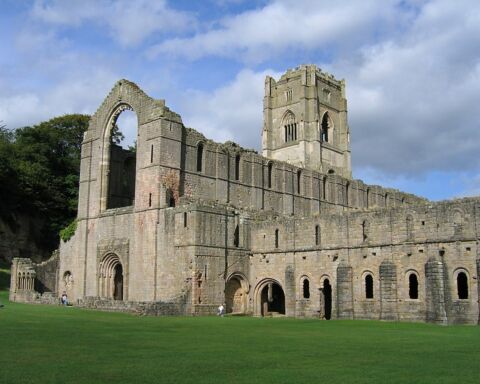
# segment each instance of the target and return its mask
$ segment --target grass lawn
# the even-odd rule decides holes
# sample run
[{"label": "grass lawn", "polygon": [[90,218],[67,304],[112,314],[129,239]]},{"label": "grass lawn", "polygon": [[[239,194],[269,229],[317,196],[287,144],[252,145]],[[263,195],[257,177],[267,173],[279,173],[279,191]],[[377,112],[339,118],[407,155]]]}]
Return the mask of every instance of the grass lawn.
[{"label": "grass lawn", "polygon": [[0,294],[0,300],[6,307],[0,310],[0,383],[234,383],[480,383],[480,327],[470,326],[443,327],[431,325],[368,321],[326,321],[237,317],[168,318],[138,317],[126,314],[89,311],[71,307],[26,305],[8,302],[5,288]]}]

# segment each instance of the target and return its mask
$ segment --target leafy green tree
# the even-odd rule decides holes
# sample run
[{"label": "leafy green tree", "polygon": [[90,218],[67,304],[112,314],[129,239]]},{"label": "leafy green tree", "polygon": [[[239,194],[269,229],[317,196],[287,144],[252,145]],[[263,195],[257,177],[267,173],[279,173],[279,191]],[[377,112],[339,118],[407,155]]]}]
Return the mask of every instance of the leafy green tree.
[{"label": "leafy green tree", "polygon": [[84,133],[88,127],[89,116],[76,114],[57,117],[37,125],[20,128],[12,132],[4,128],[0,130],[0,195],[2,199],[0,203],[0,213],[4,216],[16,211],[24,213],[34,217],[42,217],[45,222],[42,241],[43,245],[53,250],[58,244],[58,232],[75,218],[77,209],[80,157],[81,145]]}]

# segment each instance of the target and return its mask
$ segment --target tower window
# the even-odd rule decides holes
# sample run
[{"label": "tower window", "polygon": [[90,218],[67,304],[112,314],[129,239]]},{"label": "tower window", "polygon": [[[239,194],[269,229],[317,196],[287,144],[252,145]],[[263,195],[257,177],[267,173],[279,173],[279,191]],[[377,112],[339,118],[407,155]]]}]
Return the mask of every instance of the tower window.
[{"label": "tower window", "polygon": [[297,125],[294,114],[290,111],[288,111],[283,119],[284,133],[284,138],[285,142],[288,142],[297,140]]},{"label": "tower window", "polygon": [[321,126],[321,141],[325,142],[329,142],[329,132],[332,127],[331,126],[330,119],[327,111],[323,116]]},{"label": "tower window", "polygon": [[317,225],[315,227],[315,245],[320,245],[320,227],[321,226]]},{"label": "tower window", "polygon": [[279,246],[279,231],[277,228],[275,231],[275,248],[278,248]]},{"label": "tower window", "polygon": [[288,89],[285,93],[287,103],[288,102],[292,101],[292,97],[293,93],[291,89]]},{"label": "tower window", "polygon": [[330,102],[331,98],[331,94],[330,90],[326,89],[323,89],[323,98],[326,102]]}]

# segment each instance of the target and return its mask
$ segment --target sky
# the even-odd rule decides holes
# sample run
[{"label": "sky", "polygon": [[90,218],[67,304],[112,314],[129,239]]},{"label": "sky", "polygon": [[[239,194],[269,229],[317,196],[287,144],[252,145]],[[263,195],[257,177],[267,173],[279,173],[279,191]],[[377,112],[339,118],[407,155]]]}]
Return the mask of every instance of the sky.
[{"label": "sky", "polygon": [[[315,0],[274,0],[270,1],[214,0],[193,1],[141,0],[0,0],[0,122],[11,129],[34,124],[68,113],[93,114],[118,79],[125,78],[133,81],[152,97],[165,100],[168,107],[181,115],[185,125],[196,129],[215,141],[233,140],[243,146],[261,152],[262,106],[265,75],[279,78],[282,73],[301,64],[314,64],[338,78],[346,80],[353,169],[354,178],[416,194],[434,200],[480,195],[480,2],[476,0]],[[135,115],[126,113],[121,116],[127,130],[135,120]]]}]

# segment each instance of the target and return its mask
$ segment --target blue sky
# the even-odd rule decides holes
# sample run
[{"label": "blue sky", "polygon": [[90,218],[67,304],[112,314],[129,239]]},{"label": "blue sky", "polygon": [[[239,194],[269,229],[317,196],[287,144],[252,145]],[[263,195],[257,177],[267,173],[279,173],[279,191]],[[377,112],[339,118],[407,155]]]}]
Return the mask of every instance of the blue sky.
[{"label": "blue sky", "polygon": [[[370,183],[396,188],[435,200],[480,194],[480,163],[478,159],[480,144],[480,3],[476,0],[391,0],[334,1],[292,0],[263,1],[221,0],[188,1],[82,0],[36,1],[0,0],[0,120],[11,129],[29,125],[66,113],[93,113],[118,79],[128,77],[153,97],[165,99],[168,106],[180,114],[185,124],[218,141],[233,140],[246,147],[260,149],[261,140],[263,83],[266,74],[277,77],[287,69],[306,63],[312,63],[346,81],[352,146],[353,176]],[[134,120],[125,114],[125,125]]]}]

